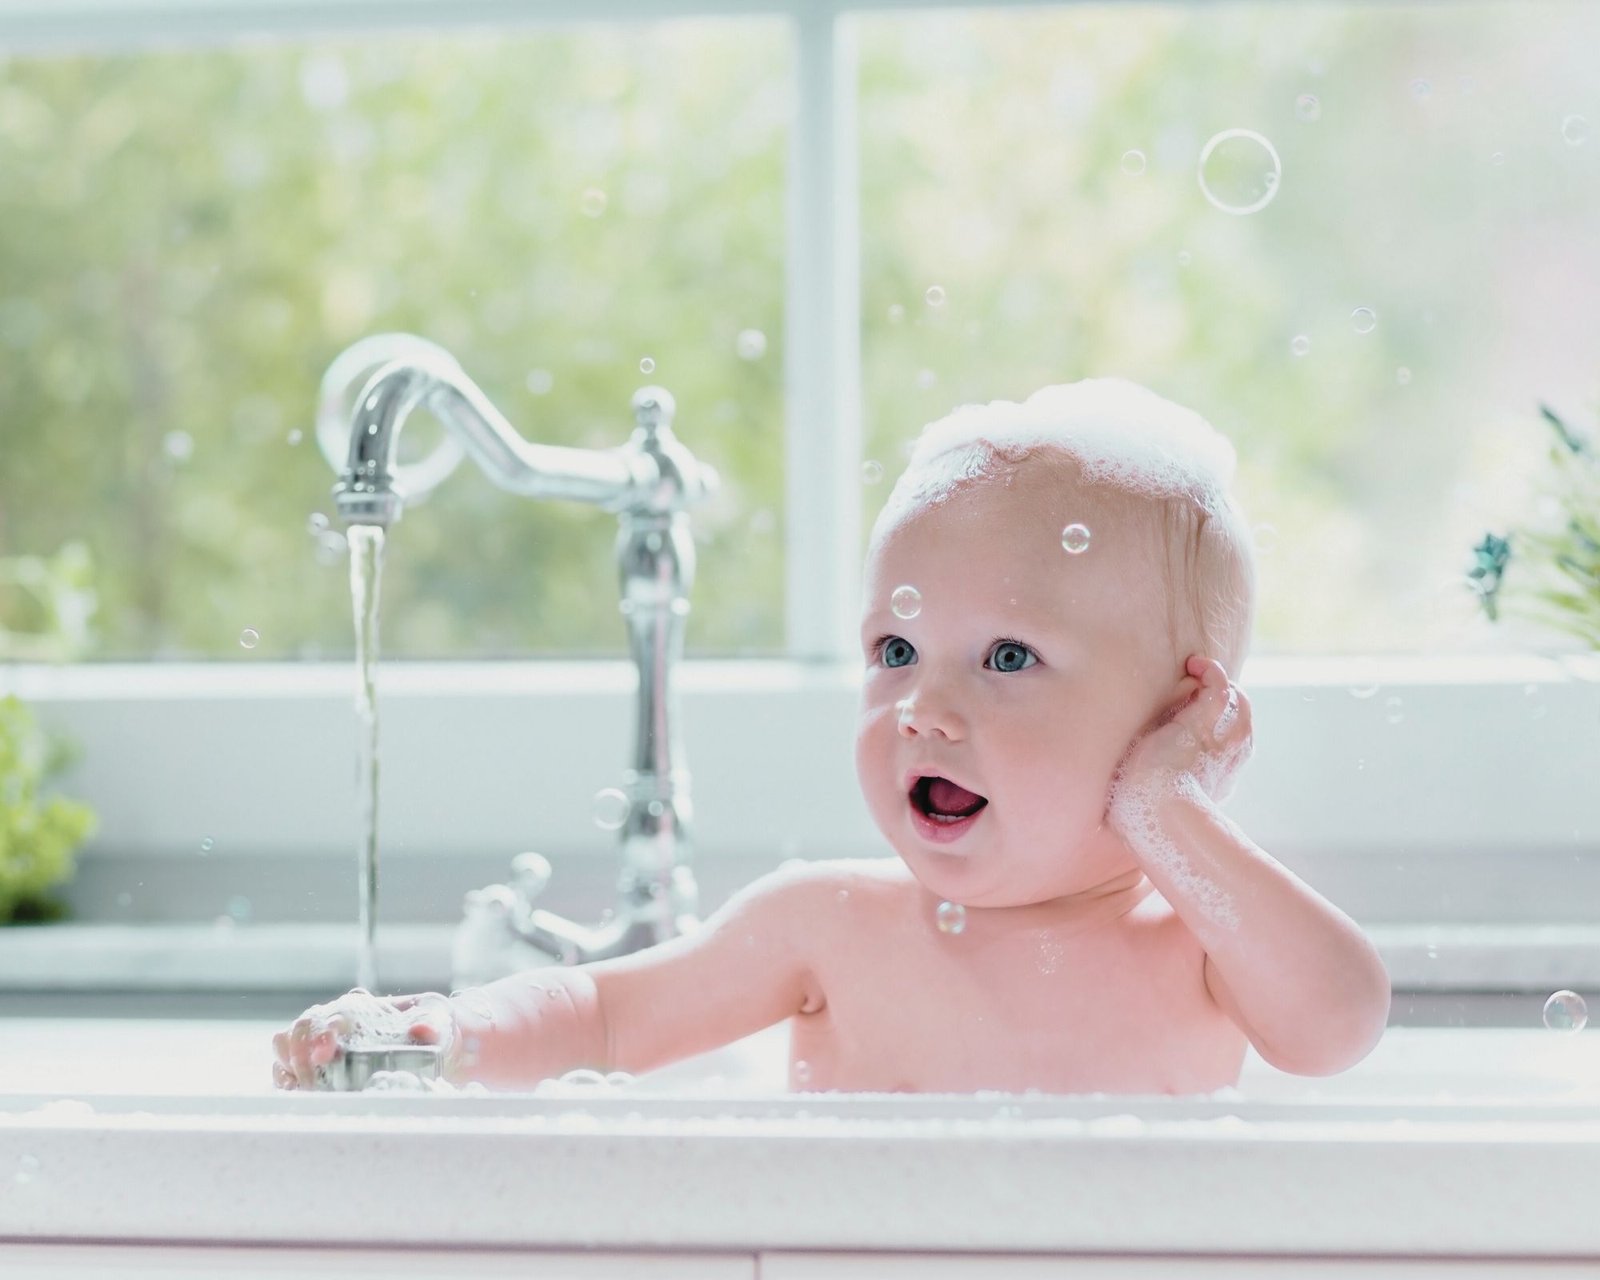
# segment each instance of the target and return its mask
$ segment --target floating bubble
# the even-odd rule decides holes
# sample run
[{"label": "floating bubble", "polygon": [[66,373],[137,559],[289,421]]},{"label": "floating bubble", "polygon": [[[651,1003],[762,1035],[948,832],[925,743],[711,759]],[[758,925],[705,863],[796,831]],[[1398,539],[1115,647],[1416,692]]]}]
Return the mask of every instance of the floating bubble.
[{"label": "floating bubble", "polygon": [[553,389],[554,378],[552,373],[547,369],[537,368],[528,372],[524,380],[525,386],[529,393],[539,397],[549,393]]},{"label": "floating bubble", "polygon": [[1246,215],[1259,211],[1274,199],[1279,188],[1281,161],[1269,140],[1252,130],[1229,129],[1218,133],[1208,140],[1200,155],[1197,174],[1200,187],[1207,200],[1221,211],[1236,215]]},{"label": "floating bubble", "polygon": [[1293,337],[1290,344],[1292,354],[1298,357],[1302,357],[1309,353],[1311,346],[1310,338],[1304,334]]},{"label": "floating bubble", "polygon": [[1192,262],[1192,257],[1189,251],[1185,250],[1180,250],[1177,255],[1177,262],[1180,267],[1187,267]]},{"label": "floating bubble", "polygon": [[958,903],[945,901],[940,903],[936,911],[936,924],[941,932],[952,935],[960,935],[966,927],[966,912],[964,906]]},{"label": "floating bubble", "polygon": [[1404,386],[1409,385],[1412,379],[1412,374],[1409,368],[1402,366],[1396,369],[1396,381],[1398,385]]},{"label": "floating bubble", "polygon": [[253,905],[248,897],[241,895],[236,895],[228,900],[226,909],[228,917],[237,923],[248,923],[253,915]]},{"label": "floating bubble", "polygon": [[1489,158],[1491,165],[1500,166],[1504,164],[1505,157],[1503,152],[1497,151],[1491,154]]},{"label": "floating bubble", "polygon": [[1544,1026],[1552,1030],[1567,1033],[1575,1033],[1583,1030],[1587,1021],[1587,1010],[1586,1003],[1582,996],[1570,990],[1561,990],[1552,994],[1546,1001],[1543,1011]]},{"label": "floating bubble", "polygon": [[736,337],[736,351],[739,357],[747,361],[759,360],[766,352],[768,343],[766,335],[758,329],[744,329]]},{"label": "floating bubble", "polygon": [[214,848],[214,839],[208,836],[202,839],[200,843],[200,852],[202,855],[207,854]]},{"label": "floating bubble", "polygon": [[1321,105],[1319,99],[1313,94],[1302,94],[1297,97],[1295,104],[1295,112],[1298,119],[1308,123],[1317,121],[1320,117],[1321,111]]},{"label": "floating bubble", "polygon": [[593,822],[603,830],[618,830],[625,824],[631,805],[625,793],[615,788],[606,788],[596,793],[593,800]]},{"label": "floating bubble", "polygon": [[1135,149],[1130,149],[1124,153],[1121,159],[1121,166],[1122,172],[1131,176],[1139,176],[1145,172],[1147,165],[1146,155],[1142,151]]},{"label": "floating bubble", "polygon": [[163,448],[168,457],[177,462],[187,462],[193,454],[194,442],[189,433],[179,430],[174,430],[166,433],[163,439]]},{"label": "floating bubble", "polygon": [[654,372],[656,368],[656,363],[653,358],[646,356],[640,360],[639,369],[642,374],[649,374]]},{"label": "floating bubble", "polygon": [[1391,696],[1385,700],[1385,718],[1388,724],[1400,724],[1404,718],[1403,701],[1397,696]]},{"label": "floating bubble", "polygon": [[1574,147],[1583,145],[1587,140],[1589,128],[1586,118],[1580,115],[1568,115],[1563,120],[1561,126],[1561,133],[1564,140],[1567,144]]},{"label": "floating bubble", "polygon": [[608,198],[605,192],[598,188],[591,187],[584,191],[580,199],[580,210],[586,216],[592,218],[599,218],[605,213],[608,202]]},{"label": "floating bubble", "polygon": [[946,293],[943,287],[936,285],[931,285],[925,292],[925,301],[927,305],[935,307],[942,306],[946,300]]},{"label": "floating bubble", "polygon": [[904,321],[906,314],[905,308],[902,304],[896,303],[889,306],[887,312],[887,318],[891,324],[899,324]]},{"label": "floating bubble", "polygon": [[1354,330],[1360,334],[1366,334],[1372,332],[1377,324],[1377,316],[1375,310],[1369,307],[1362,306],[1354,309],[1351,315],[1351,319]]},{"label": "floating bubble", "polygon": [[287,435],[287,444],[292,447],[300,444],[303,439],[303,432],[299,429],[291,429]]},{"label": "floating bubble", "polygon": [[891,595],[891,610],[896,617],[909,620],[918,616],[921,610],[922,600],[919,590],[910,585],[902,585],[895,588]]},{"label": "floating bubble", "polygon": [[328,516],[320,512],[312,512],[307,519],[307,527],[308,533],[315,537],[319,536],[330,529],[330,522]]},{"label": "floating bubble", "polygon": [[881,464],[871,459],[862,464],[861,473],[863,483],[871,485],[878,484],[883,478],[883,468]]},{"label": "floating bubble", "polygon": [[1278,541],[1278,532],[1273,524],[1266,523],[1255,526],[1252,532],[1252,539],[1254,547],[1259,554],[1271,554],[1276,548]]},{"label": "floating bubble", "polygon": [[1080,523],[1074,523],[1066,526],[1063,530],[1061,539],[1063,548],[1069,553],[1076,555],[1081,554],[1089,548],[1091,541],[1091,530],[1086,526]]},{"label": "floating bubble", "polygon": [[804,1060],[797,1060],[793,1065],[793,1073],[796,1083],[803,1085],[809,1083],[811,1079],[812,1071],[810,1064]]},{"label": "floating bubble", "polygon": [[840,888],[837,893],[838,900],[842,902],[849,900],[849,889]]},{"label": "floating bubble", "polygon": [[259,633],[251,628],[244,628],[240,634],[239,643],[244,649],[253,649],[258,645],[260,638]]},{"label": "floating bubble", "polygon": [[18,1184],[27,1184],[33,1182],[41,1167],[41,1162],[36,1156],[26,1153],[19,1157],[13,1180]]},{"label": "floating bubble", "polygon": [[1420,101],[1431,97],[1432,87],[1429,81],[1419,78],[1412,81],[1410,86],[1413,97]]},{"label": "floating bubble", "polygon": [[931,369],[921,369],[916,376],[916,386],[922,390],[928,390],[937,384],[937,376]]}]

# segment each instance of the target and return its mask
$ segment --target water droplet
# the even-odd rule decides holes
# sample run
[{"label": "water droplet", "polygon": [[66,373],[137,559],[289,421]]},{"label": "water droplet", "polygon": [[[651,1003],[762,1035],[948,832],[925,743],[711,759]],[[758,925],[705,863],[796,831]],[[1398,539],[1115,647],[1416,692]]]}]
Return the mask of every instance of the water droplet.
[{"label": "water droplet", "polygon": [[1398,385],[1404,386],[1409,385],[1412,379],[1412,374],[1409,368],[1402,366],[1396,369],[1396,381]]},{"label": "water droplet", "polygon": [[1584,144],[1588,138],[1589,127],[1586,118],[1580,115],[1569,115],[1562,120],[1561,131],[1562,136],[1568,145],[1576,147]]},{"label": "water droplet", "polygon": [[287,439],[287,444],[292,447],[301,444],[303,437],[303,432],[299,429],[293,429],[288,432]]},{"label": "water droplet", "polygon": [[653,358],[646,356],[639,361],[639,369],[642,374],[650,374],[654,372],[656,368],[656,363]]},{"label": "water droplet", "polygon": [[1357,333],[1362,334],[1370,333],[1375,329],[1377,322],[1377,316],[1374,309],[1363,306],[1353,310],[1351,317],[1353,327]]},{"label": "water droplet", "polygon": [[796,1060],[793,1066],[793,1075],[797,1084],[803,1085],[810,1082],[812,1071],[810,1064],[804,1060]]},{"label": "water droplet", "polygon": [[1349,686],[1349,691],[1352,697],[1359,699],[1369,699],[1376,695],[1380,686],[1376,683],[1362,683]]},{"label": "water droplet", "polygon": [[1280,185],[1281,162],[1272,144],[1260,134],[1247,129],[1231,129],[1216,133],[1205,145],[1199,158],[1197,175],[1200,187],[1207,200],[1220,211],[1244,216],[1258,211],[1274,200]]},{"label": "water droplet", "polygon": [[606,193],[602,189],[590,187],[584,191],[580,199],[580,210],[586,216],[592,218],[599,218],[605,213],[608,201]]},{"label": "water droplet", "polygon": [[547,369],[537,368],[529,371],[525,377],[525,386],[529,393],[536,396],[542,396],[547,394],[552,390],[554,381],[553,374]]},{"label": "water droplet", "polygon": [[1145,172],[1147,164],[1146,156],[1141,150],[1131,149],[1124,153],[1121,159],[1121,168],[1124,173],[1133,176],[1139,176]]},{"label": "water droplet", "polygon": [[1403,701],[1397,696],[1390,696],[1385,703],[1385,720],[1391,725],[1401,723],[1404,718]]},{"label": "water droplet", "polygon": [[1311,346],[1310,338],[1303,334],[1294,336],[1290,344],[1292,354],[1298,357],[1302,357],[1309,353]]},{"label": "water droplet", "polygon": [[244,649],[254,649],[260,641],[259,633],[251,628],[246,628],[240,633],[239,642]]},{"label": "water droplet", "polygon": [[918,589],[910,585],[900,585],[891,593],[891,610],[896,617],[908,620],[917,617],[921,610],[922,600]]},{"label": "water droplet", "polygon": [[208,836],[202,839],[200,843],[200,853],[203,855],[208,854],[214,847],[214,839]]},{"label": "water droplet", "polygon": [[881,464],[873,460],[868,460],[862,464],[861,473],[863,483],[870,485],[878,484],[883,478],[883,468]]},{"label": "water droplet", "polygon": [[307,517],[307,532],[314,537],[318,537],[329,530],[330,524],[329,518],[321,512],[313,512]]},{"label": "water droplet", "polygon": [[746,329],[739,332],[736,338],[736,351],[739,357],[747,361],[759,360],[766,352],[768,343],[765,333],[756,329]]},{"label": "water droplet", "polygon": [[607,1084],[605,1075],[595,1069],[579,1068],[567,1072],[559,1078],[559,1083],[566,1086],[588,1088],[603,1087]]},{"label": "water droplet", "polygon": [[1063,548],[1069,553],[1075,555],[1081,554],[1089,548],[1091,541],[1091,532],[1088,527],[1080,523],[1072,523],[1065,527],[1062,532],[1061,540]]},{"label": "water droplet", "polygon": [[41,1162],[36,1156],[26,1153],[19,1157],[14,1177],[15,1182],[19,1184],[27,1184],[33,1182],[41,1167]]},{"label": "water droplet", "polygon": [[163,439],[163,448],[168,457],[179,463],[188,461],[192,455],[194,444],[192,437],[186,432],[180,430],[168,431]]},{"label": "water droplet", "polygon": [[1252,532],[1253,545],[1259,554],[1271,554],[1276,548],[1278,541],[1278,532],[1273,524],[1266,523],[1255,526]]},{"label": "water droplet", "polygon": [[891,324],[899,324],[904,321],[906,314],[905,308],[902,304],[896,303],[890,305],[887,310],[887,318]]},{"label": "water droplet", "polygon": [[932,307],[942,306],[946,300],[946,293],[943,287],[935,284],[927,288],[924,295],[926,304]]},{"label": "water droplet", "polygon": [[930,369],[921,369],[916,376],[916,386],[922,390],[928,390],[937,384],[937,375]]},{"label": "water droplet", "polygon": [[1543,1011],[1544,1025],[1551,1030],[1569,1033],[1580,1032],[1587,1024],[1587,1006],[1582,996],[1570,990],[1561,990],[1552,994],[1546,1001]]},{"label": "water droplet", "polygon": [[630,807],[630,801],[624,792],[615,788],[605,788],[596,793],[593,799],[593,822],[603,830],[616,830],[621,828],[626,821]]},{"label": "water droplet", "polygon": [[936,921],[939,931],[951,935],[960,935],[966,927],[966,910],[962,904],[945,901],[939,904],[936,913]]},{"label": "water droplet", "polygon": [[1298,119],[1308,123],[1317,121],[1320,117],[1321,111],[1320,100],[1313,94],[1302,94],[1297,97],[1295,104],[1295,112]]},{"label": "water droplet", "polygon": [[1424,100],[1431,96],[1432,88],[1431,83],[1424,79],[1417,79],[1412,81],[1410,86],[1412,94],[1417,100]]}]

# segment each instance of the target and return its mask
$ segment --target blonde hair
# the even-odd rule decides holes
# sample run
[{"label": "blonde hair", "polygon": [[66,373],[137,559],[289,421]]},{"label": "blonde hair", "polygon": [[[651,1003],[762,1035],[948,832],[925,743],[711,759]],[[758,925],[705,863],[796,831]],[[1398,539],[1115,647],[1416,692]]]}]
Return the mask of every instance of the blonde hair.
[{"label": "blonde hair", "polygon": [[[1161,543],[1164,575],[1169,588],[1169,621],[1175,650],[1198,648],[1221,663],[1235,679],[1248,652],[1255,600],[1255,567],[1249,527],[1230,489],[1237,459],[1232,444],[1200,415],[1123,378],[1099,378],[1043,388],[1022,403],[1003,401],[961,407],[924,428],[872,531],[874,544],[909,516],[941,503],[964,486],[1035,457],[1070,459],[1083,484],[1117,491],[1131,500],[1134,511],[1148,514]],[[1180,616],[1180,603],[1187,601],[1189,617]]]}]

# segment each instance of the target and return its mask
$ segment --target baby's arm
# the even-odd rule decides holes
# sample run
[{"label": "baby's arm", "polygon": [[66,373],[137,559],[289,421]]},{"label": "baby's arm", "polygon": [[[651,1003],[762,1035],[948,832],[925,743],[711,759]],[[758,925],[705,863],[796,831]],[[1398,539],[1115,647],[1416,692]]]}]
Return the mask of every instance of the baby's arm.
[{"label": "baby's arm", "polygon": [[1188,669],[1197,683],[1194,697],[1173,719],[1136,744],[1115,786],[1109,815],[1153,883],[1198,938],[1206,952],[1205,981],[1212,996],[1272,1066],[1302,1075],[1329,1075],[1348,1068],[1364,1058],[1382,1035],[1390,1003],[1390,980],[1376,949],[1353,921],[1267,854],[1212,803],[1250,747],[1249,703],[1216,662],[1191,657]]},{"label": "baby's arm", "polygon": [[782,1020],[818,1001],[806,953],[807,921],[825,907],[826,888],[810,866],[772,872],[736,893],[694,933],[628,956],[577,967],[529,970],[450,997],[456,1051],[448,1055],[450,1079],[503,1087],[524,1087],[579,1067],[640,1073],[736,1040]]}]

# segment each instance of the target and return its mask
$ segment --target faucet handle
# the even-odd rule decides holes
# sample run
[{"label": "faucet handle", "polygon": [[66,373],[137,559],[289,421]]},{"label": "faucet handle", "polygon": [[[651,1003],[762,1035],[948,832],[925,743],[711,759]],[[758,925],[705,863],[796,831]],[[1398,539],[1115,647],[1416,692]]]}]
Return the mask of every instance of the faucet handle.
[{"label": "faucet handle", "polygon": [[552,877],[552,868],[547,859],[535,852],[525,852],[516,856],[512,862],[512,886],[525,903],[530,904],[541,895]]},{"label": "faucet handle", "polygon": [[659,386],[650,385],[638,389],[632,397],[631,406],[638,426],[652,433],[663,427],[670,427],[675,411],[675,400],[669,391]]}]

